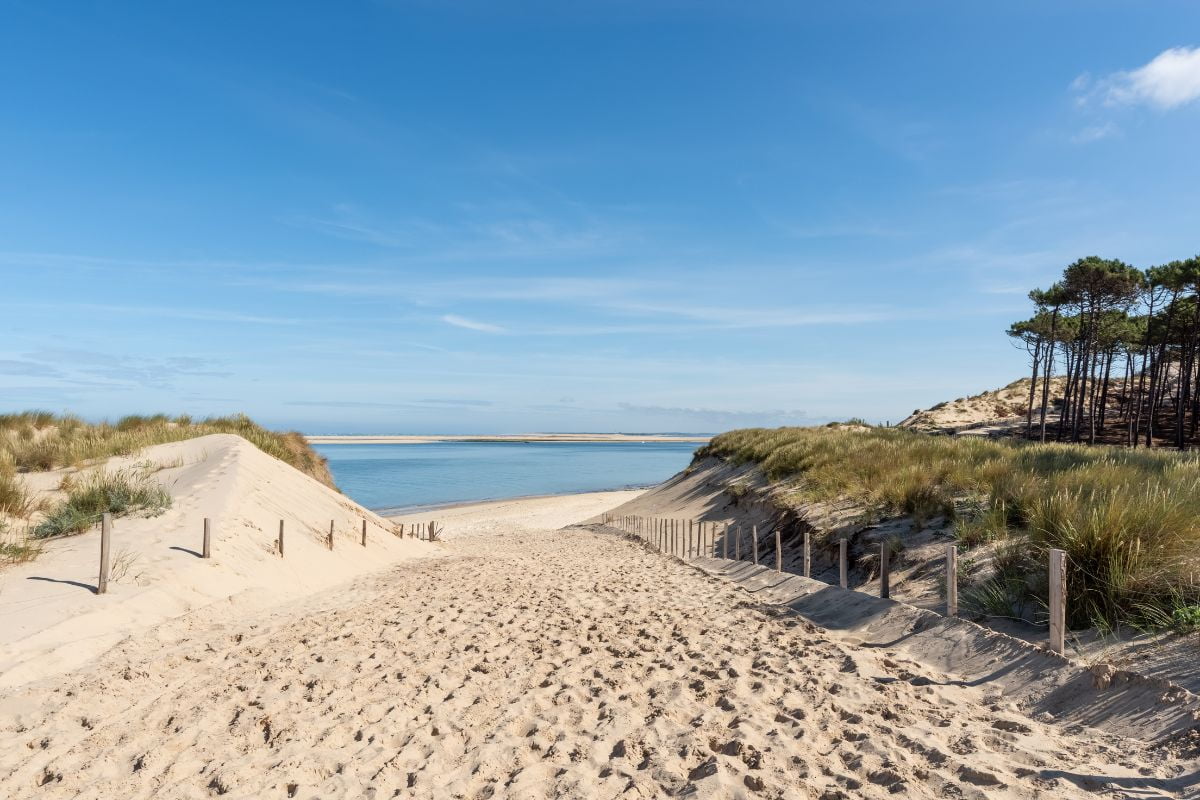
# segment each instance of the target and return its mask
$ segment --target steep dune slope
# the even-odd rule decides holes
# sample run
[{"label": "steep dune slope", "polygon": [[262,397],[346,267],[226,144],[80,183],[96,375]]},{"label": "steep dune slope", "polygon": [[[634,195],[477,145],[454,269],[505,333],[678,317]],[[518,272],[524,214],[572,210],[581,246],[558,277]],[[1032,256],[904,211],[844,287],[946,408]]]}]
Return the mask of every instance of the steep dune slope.
[{"label": "steep dune slope", "polygon": [[[232,612],[229,606],[269,605],[314,591],[402,560],[440,555],[441,546],[395,536],[392,524],[235,435],[220,434],[151,447],[131,457],[110,459],[103,469],[149,469],[172,496],[172,507],[154,518],[127,517],[115,520],[112,545],[113,577],[106,595],[96,595],[100,535],[97,527],[81,535],[49,542],[37,560],[0,571],[0,686],[9,686],[79,666],[112,645],[168,619],[198,609],[216,619]],[[30,475],[27,482],[43,495],[52,495],[63,477],[62,471]],[[200,559],[203,518],[212,519],[213,558]],[[279,556],[276,543],[280,520],[285,522],[285,557]],[[331,553],[325,543],[331,520],[335,529],[335,547]],[[363,519],[368,523],[368,547],[359,544]]]}]

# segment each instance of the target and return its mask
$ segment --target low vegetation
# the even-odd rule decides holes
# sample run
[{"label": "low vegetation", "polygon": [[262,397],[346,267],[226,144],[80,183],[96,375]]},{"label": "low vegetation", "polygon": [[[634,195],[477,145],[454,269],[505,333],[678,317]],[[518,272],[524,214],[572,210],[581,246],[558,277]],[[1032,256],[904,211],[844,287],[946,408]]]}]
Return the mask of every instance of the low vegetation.
[{"label": "low vegetation", "polygon": [[21,413],[0,415],[0,487],[3,486],[4,464],[8,463],[15,471],[45,471],[68,466],[81,466],[98,459],[129,455],[149,446],[220,433],[237,434],[270,455],[280,459],[330,487],[335,486],[325,460],[311,448],[301,434],[294,432],[281,433],[267,430],[243,415],[209,418],[197,421],[185,416],[171,417],[162,414],[150,416],[127,416],[114,423],[89,424],[73,416],[61,416],[42,411],[30,411]]},{"label": "low vegetation", "polygon": [[986,583],[963,593],[989,609],[1019,616],[1023,607],[1045,605],[1045,550],[1058,547],[1069,554],[1068,594],[1072,625],[1127,623],[1160,626],[1179,622],[1200,599],[1200,457],[1188,453],[930,436],[894,428],[858,430],[783,428],[737,430],[717,437],[699,453],[739,462],[755,462],[773,480],[790,482],[792,502],[851,500],[878,514],[911,515],[921,522],[941,515],[953,522],[964,547],[986,543],[1013,543]]},{"label": "low vegetation", "polygon": [[98,522],[104,512],[117,516],[125,516],[138,513],[153,517],[171,506],[171,495],[144,470],[128,470],[115,472],[100,471],[88,474],[79,481],[68,485],[66,498],[50,509],[42,520],[29,531],[32,539],[40,539],[81,533]]},{"label": "low vegetation", "polygon": [[[127,416],[114,423],[89,424],[73,416],[60,416],[42,410],[0,415],[0,566],[31,560],[37,556],[45,539],[80,533],[95,525],[104,512],[118,516],[159,514],[171,505],[171,494],[152,476],[156,471],[183,464],[148,463],[126,470],[106,470],[101,464],[110,457],[132,455],[150,446],[221,433],[236,434],[268,453],[332,488],[336,488],[324,458],[317,454],[299,433],[277,433],[261,427],[243,415],[195,420],[186,417],[150,416]],[[62,468],[77,468],[65,474],[53,501],[31,494],[21,473],[43,472]]]}]

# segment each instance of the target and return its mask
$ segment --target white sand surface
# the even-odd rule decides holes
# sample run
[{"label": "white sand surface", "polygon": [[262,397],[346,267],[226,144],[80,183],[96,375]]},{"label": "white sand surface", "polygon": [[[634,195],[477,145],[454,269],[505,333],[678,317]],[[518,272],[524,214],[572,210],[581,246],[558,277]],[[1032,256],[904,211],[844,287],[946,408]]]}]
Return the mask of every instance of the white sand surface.
[{"label": "white sand surface", "polygon": [[[83,534],[49,542],[37,560],[0,571],[0,689],[65,670],[88,665],[92,658],[129,636],[140,634],[172,617],[203,608],[208,616],[228,618],[342,582],[353,576],[404,560],[440,554],[439,546],[393,536],[392,524],[234,435],[222,434],[156,446],[125,458],[110,459],[102,468],[117,470],[153,464],[154,476],[174,497],[170,509],[155,518],[125,517],[113,521],[112,550],[113,578],[105,595],[95,595],[99,561],[99,525]],[[65,471],[29,475],[32,486],[50,493],[61,480]],[[204,517],[211,518],[213,558],[200,559]],[[285,523],[285,557],[280,558],[276,546],[280,519]],[[330,552],[325,541],[332,520],[336,531],[334,551]],[[361,547],[361,521],[368,522],[368,547]]]},{"label": "white sand surface", "polygon": [[389,521],[407,524],[435,521],[444,526],[443,539],[448,540],[485,535],[510,535],[516,533],[561,528],[594,517],[615,506],[632,501],[644,494],[646,490],[639,489],[511,499],[472,504],[466,504],[388,516]]},{"label": "white sand surface", "polygon": [[1197,767],[1148,742],[1027,717],[986,681],[955,681],[929,671],[912,652],[840,639],[746,589],[606,531],[551,527],[564,518],[589,516],[621,498],[579,495],[496,504],[440,515],[447,525],[446,558],[404,561],[273,609],[236,609],[223,616],[185,616],[122,643],[85,669],[27,686],[0,699],[0,794],[6,797],[589,798],[815,798],[950,797],[973,798],[1181,797],[1195,794]]}]

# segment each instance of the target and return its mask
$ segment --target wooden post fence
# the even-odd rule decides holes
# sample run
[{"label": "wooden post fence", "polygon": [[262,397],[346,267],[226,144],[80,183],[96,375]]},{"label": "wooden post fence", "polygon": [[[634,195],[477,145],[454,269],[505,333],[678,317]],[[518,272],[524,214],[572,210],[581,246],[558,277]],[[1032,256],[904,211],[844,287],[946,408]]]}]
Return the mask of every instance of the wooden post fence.
[{"label": "wooden post fence", "polygon": [[946,545],[946,615],[950,617],[957,617],[958,605],[958,588],[957,584],[958,570],[958,553],[956,544],[952,542]]},{"label": "wooden post fence", "polygon": [[1050,549],[1049,555],[1049,642],[1051,649],[1060,654],[1065,653],[1066,568],[1065,551],[1058,549]]},{"label": "wooden post fence", "polygon": [[101,528],[100,559],[97,594],[106,594],[109,577],[111,527],[111,513],[102,513]]},{"label": "wooden post fence", "polygon": [[367,545],[367,521],[364,519],[362,522],[361,540],[361,544],[364,549]]},{"label": "wooden post fence", "polygon": [[781,533],[778,526],[775,531],[776,569],[777,572],[782,572],[782,558]]},{"label": "wooden post fence", "polygon": [[752,528],[752,540],[753,562],[757,566],[759,561],[758,552],[758,542],[757,527],[755,524]]},{"label": "wooden post fence", "polygon": [[334,548],[334,520],[331,520],[327,543],[328,548],[331,552]]},{"label": "wooden post fence", "polygon": [[723,549],[722,557],[727,560],[729,556],[729,531],[730,529],[728,523],[724,524],[721,537]]},{"label": "wooden post fence", "polygon": [[811,548],[810,531],[805,530],[803,534],[803,572],[805,578],[811,578]]},{"label": "wooden post fence", "polygon": [[281,519],[279,524],[278,541],[278,550],[281,557],[284,557],[284,520]]},{"label": "wooden post fence", "polygon": [[883,541],[880,547],[880,596],[885,599],[890,598],[890,549],[887,541]]},{"label": "wooden post fence", "polygon": [[203,521],[202,550],[202,558],[207,559],[211,559],[211,530],[210,519],[206,517]]},{"label": "wooden post fence", "polygon": [[841,588],[848,588],[848,567],[847,563],[848,557],[848,551],[847,553],[848,541],[844,538],[839,541],[839,580]]},{"label": "wooden post fence", "polygon": [[740,549],[741,537],[741,527],[739,524],[736,529],[735,544],[735,560],[741,561]]}]

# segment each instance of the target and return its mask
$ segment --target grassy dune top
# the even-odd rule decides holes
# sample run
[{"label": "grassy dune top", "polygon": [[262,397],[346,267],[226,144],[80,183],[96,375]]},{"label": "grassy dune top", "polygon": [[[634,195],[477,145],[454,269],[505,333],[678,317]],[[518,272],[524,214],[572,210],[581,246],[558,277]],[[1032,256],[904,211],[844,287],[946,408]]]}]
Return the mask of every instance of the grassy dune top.
[{"label": "grassy dune top", "polygon": [[317,454],[300,434],[271,432],[243,415],[198,420],[162,415],[125,417],[114,423],[91,424],[74,417],[36,411],[0,415],[0,564],[30,559],[38,552],[30,543],[40,539],[84,531],[106,511],[118,515],[141,512],[154,514],[170,505],[170,496],[147,475],[128,471],[115,473],[90,471],[82,477],[67,474],[60,486],[66,497],[55,503],[35,498],[18,473],[42,472],[64,468],[85,468],[111,457],[132,455],[147,447],[221,433],[234,434],[328,486],[336,488],[324,458]]},{"label": "grassy dune top", "polygon": [[221,433],[237,434],[260,449],[333,488],[334,483],[324,458],[315,452],[299,432],[271,432],[242,415],[194,420],[186,416],[169,417],[163,414],[148,416],[126,416],[113,423],[90,424],[71,416],[61,416],[40,410],[0,415],[0,471],[5,467],[17,471],[45,471],[68,466],[80,466],[97,459],[130,454],[149,446]]},{"label": "grassy dune top", "polygon": [[1037,577],[1044,573],[1047,548],[1065,549],[1070,559],[1068,586],[1074,625],[1126,623],[1159,626],[1185,621],[1200,611],[1200,457],[1187,453],[938,437],[897,429],[782,428],[736,430],[717,437],[698,454],[758,464],[769,478],[790,483],[786,503],[851,500],[876,513],[914,516],[920,523],[942,514],[952,522],[964,549],[982,543],[1007,543],[992,589],[1005,595],[1045,592]]}]

